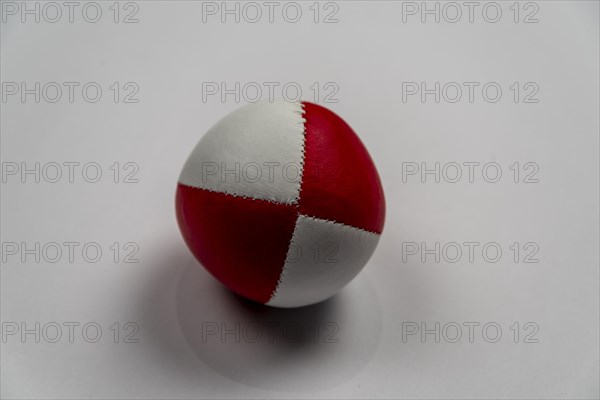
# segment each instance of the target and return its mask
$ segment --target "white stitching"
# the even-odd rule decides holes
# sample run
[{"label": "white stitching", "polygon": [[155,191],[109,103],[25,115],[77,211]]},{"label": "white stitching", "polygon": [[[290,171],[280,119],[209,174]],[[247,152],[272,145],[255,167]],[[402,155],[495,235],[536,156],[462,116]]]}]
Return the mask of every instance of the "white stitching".
[{"label": "white stitching", "polygon": [[[304,171],[305,161],[306,126],[305,109],[303,102],[299,102],[300,108],[300,116],[302,123],[302,135],[301,148],[300,165],[301,169],[298,186],[298,196],[296,202],[296,207],[299,211]],[[278,281],[267,303],[273,299],[277,294],[281,286],[281,284],[285,276],[288,254],[292,245],[296,231],[298,228],[298,222],[300,218],[300,214],[298,211],[293,232],[291,236],[286,255]]]},{"label": "white stitching", "polygon": [[299,207],[301,195],[305,164],[305,154],[306,132],[306,120],[304,117],[306,111],[302,102],[299,102],[300,108],[300,116],[302,123],[303,128],[302,131],[301,154],[300,159],[300,166],[301,170],[299,178],[298,187],[298,195],[296,203],[298,208]]},{"label": "white stitching", "polygon": [[298,224],[300,219],[300,215],[298,212],[293,232],[286,252],[286,256],[284,261],[280,275],[273,291],[270,296],[268,301],[265,303],[267,304],[273,299],[275,298],[279,291],[281,287],[283,281],[286,274],[286,268],[289,252],[294,242],[294,238],[298,228]]},{"label": "white stitching", "polygon": [[344,227],[359,231],[360,233],[372,235],[381,236],[381,234],[376,232],[361,228],[350,225],[345,224],[341,222],[326,219],[309,215],[303,214],[299,214],[299,217],[303,217],[318,221],[324,221],[333,224],[340,225]]},{"label": "white stitching", "polygon": [[189,188],[205,191],[213,193],[221,194],[236,198],[248,199],[249,200],[262,201],[278,205],[287,206],[292,206],[297,207],[296,201],[282,202],[270,199],[266,199],[250,196],[239,194],[232,193],[224,191],[221,191],[193,186],[179,182],[177,183],[180,185]]}]

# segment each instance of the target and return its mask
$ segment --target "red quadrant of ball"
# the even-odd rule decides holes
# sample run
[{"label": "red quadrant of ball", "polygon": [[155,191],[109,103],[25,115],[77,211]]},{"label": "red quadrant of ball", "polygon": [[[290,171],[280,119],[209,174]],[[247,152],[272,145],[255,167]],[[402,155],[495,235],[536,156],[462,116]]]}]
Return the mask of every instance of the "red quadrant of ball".
[{"label": "red quadrant of ball", "polygon": [[297,217],[297,207],[209,191],[179,184],[176,193],[177,217],[184,239],[198,260],[219,280],[231,289],[241,295],[261,303],[267,302],[277,285],[285,260]]},{"label": "red quadrant of ball", "polygon": [[384,196],[380,180],[372,160],[365,147],[350,127],[337,115],[323,107],[303,101],[305,124],[305,146],[304,167],[300,197],[300,213],[353,226],[377,233],[381,233],[383,228],[385,212]]}]

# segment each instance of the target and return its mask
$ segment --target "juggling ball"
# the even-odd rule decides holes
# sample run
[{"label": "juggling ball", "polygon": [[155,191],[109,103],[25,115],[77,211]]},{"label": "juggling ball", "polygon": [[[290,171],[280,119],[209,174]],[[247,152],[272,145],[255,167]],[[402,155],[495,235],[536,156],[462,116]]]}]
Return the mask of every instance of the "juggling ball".
[{"label": "juggling ball", "polygon": [[189,156],[179,178],[176,195],[176,214],[183,237],[193,254],[210,273],[231,290],[254,301],[277,307],[299,307],[319,302],[334,295],[354,278],[365,265],[375,249],[384,225],[385,203],[381,183],[373,161],[359,138],[345,121],[328,109],[309,102],[260,102],[241,107],[223,118],[204,135]]}]

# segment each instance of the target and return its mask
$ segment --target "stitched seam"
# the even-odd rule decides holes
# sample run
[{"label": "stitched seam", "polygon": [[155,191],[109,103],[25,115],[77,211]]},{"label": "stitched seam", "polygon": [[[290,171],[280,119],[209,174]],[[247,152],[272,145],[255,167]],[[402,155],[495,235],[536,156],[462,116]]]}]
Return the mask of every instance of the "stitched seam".
[{"label": "stitched seam", "polygon": [[287,251],[286,250],[286,255],[282,269],[276,285],[267,302],[267,304],[273,299],[275,298],[279,291],[281,287],[282,283],[286,276],[286,268],[289,252],[294,242],[294,238],[297,231],[300,218],[300,214],[298,212],[293,232],[291,236]]},{"label": "stitched seam", "polygon": [[[382,234],[377,232],[349,225],[339,222],[300,213],[300,205],[302,186],[304,176],[305,158],[306,134],[307,136],[306,125],[306,118],[302,117],[303,122],[304,126],[303,133],[303,138],[301,150],[301,158],[300,163],[301,167],[301,171],[299,183],[298,199],[297,200],[296,207],[298,210],[298,217],[302,216],[316,220],[324,221],[330,223],[336,224],[359,231],[364,234],[368,234],[380,236]],[[300,102],[301,108],[301,115],[303,116],[306,114],[304,102]],[[291,247],[291,240],[290,245]],[[289,246],[288,249],[289,252]]]},{"label": "stitched seam", "polygon": [[306,118],[304,118],[305,113],[306,113],[304,105],[301,101],[300,104],[300,116],[302,123],[302,138],[301,145],[300,166],[301,170],[298,185],[298,197],[296,203],[297,208],[299,209],[301,196],[302,186],[304,176],[305,160],[306,133]]},{"label": "stitched seam", "polygon": [[286,256],[283,267],[274,290],[270,296],[266,304],[267,304],[276,297],[282,287],[282,283],[286,277],[286,269],[287,261],[289,254],[290,249],[295,242],[294,238],[295,238],[300,222],[300,218],[306,218],[311,219],[318,222],[327,222],[327,223],[357,231],[361,234],[368,237],[374,237],[379,238],[381,234],[364,229],[334,221],[320,218],[308,215],[297,213],[297,217],[291,239],[287,249]]},{"label": "stitched seam", "polygon": [[298,196],[295,204],[297,211],[295,226],[286,252],[286,256],[276,285],[267,303],[271,301],[277,294],[286,275],[286,267],[289,251],[292,246],[296,232],[298,228],[298,222],[300,218],[300,213],[299,211],[302,187],[304,173],[305,161],[306,128],[306,118],[304,118],[306,111],[303,103],[299,101],[300,109],[300,117],[302,125],[302,138],[301,145],[300,166],[301,170],[298,185]]},{"label": "stitched seam", "polygon": [[361,228],[349,225],[336,221],[326,219],[309,215],[304,214],[300,214],[299,216],[308,218],[313,220],[320,221],[325,221],[325,222],[333,224],[338,225],[358,231],[363,234],[370,235],[381,236],[381,234],[376,232]]},{"label": "stitched seam", "polygon": [[193,189],[205,191],[213,193],[221,194],[232,197],[237,198],[250,200],[267,202],[275,205],[286,206],[292,206],[298,208],[294,201],[288,202],[282,202],[274,200],[266,199],[250,196],[239,194],[232,193],[225,191],[219,191],[211,189],[198,187],[178,182],[179,185],[187,187]]}]

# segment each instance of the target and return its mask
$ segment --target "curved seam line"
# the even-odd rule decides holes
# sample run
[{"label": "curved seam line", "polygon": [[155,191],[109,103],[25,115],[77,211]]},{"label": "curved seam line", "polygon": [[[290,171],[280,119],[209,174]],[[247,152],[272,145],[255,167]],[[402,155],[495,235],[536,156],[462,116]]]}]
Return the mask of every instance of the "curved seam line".
[{"label": "curved seam line", "polygon": [[218,194],[222,194],[227,196],[257,201],[262,201],[270,203],[277,205],[286,206],[292,206],[296,208],[298,207],[295,201],[289,202],[282,202],[274,200],[260,198],[251,196],[232,193],[224,191],[219,191],[211,189],[198,187],[185,184],[181,182],[178,182],[179,185],[187,187],[193,189],[205,191]]},{"label": "curved seam line", "polygon": [[268,300],[265,304],[268,304],[272,300],[273,300],[278,293],[281,287],[281,285],[286,275],[286,267],[290,249],[294,242],[294,238],[296,234],[298,228],[298,224],[300,219],[300,215],[298,212],[295,224],[286,253],[286,256],[276,285]]},{"label": "curved seam line", "polygon": [[380,233],[366,229],[357,227],[333,220],[326,219],[317,217],[315,216],[303,214],[299,213],[299,216],[309,218],[315,220],[322,221],[333,224],[339,225],[343,227],[348,228],[359,231],[360,233],[378,236],[381,236],[381,233]]},{"label": "curved seam line", "polygon": [[306,112],[303,103],[299,101],[300,109],[300,116],[303,128],[302,133],[300,163],[301,168],[300,177],[298,185],[298,196],[296,202],[297,215],[295,225],[286,252],[286,256],[276,285],[267,302],[268,303],[276,296],[280,288],[286,273],[286,266],[289,252],[293,242],[300,218],[300,214],[299,209],[302,187],[305,163],[306,128],[306,119],[304,116]]},{"label": "curved seam line", "polygon": [[296,202],[297,208],[299,208],[301,196],[303,180],[304,176],[305,160],[305,156],[306,136],[307,135],[306,128],[306,118],[303,117],[306,113],[303,102],[300,102],[300,118],[302,122],[302,135],[300,160],[300,164],[301,170],[298,185],[298,196]]}]

